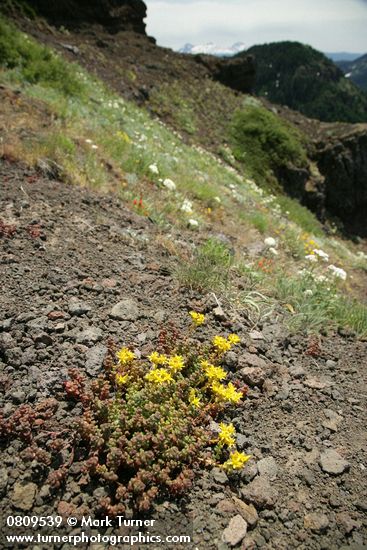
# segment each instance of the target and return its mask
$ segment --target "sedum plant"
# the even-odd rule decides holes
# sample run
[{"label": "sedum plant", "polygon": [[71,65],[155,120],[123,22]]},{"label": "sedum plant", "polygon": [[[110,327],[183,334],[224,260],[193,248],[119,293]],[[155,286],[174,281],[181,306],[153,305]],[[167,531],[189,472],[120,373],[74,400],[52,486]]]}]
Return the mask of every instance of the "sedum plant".
[{"label": "sedum plant", "polygon": [[81,371],[75,368],[71,369],[64,387],[68,396],[82,406],[82,412],[72,425],[66,426],[57,419],[58,402],[55,398],[33,405],[22,405],[10,416],[0,416],[0,436],[4,441],[15,438],[23,441],[22,459],[37,462],[42,465],[40,470],[50,486],[57,490],[67,481],[74,458],[83,465],[82,484],[101,485],[107,488],[107,496],[99,501],[99,511],[112,516],[132,509],[141,512],[147,512],[156,499],[178,497],[188,491],[197,470],[208,466],[219,465],[229,473],[242,468],[250,457],[236,450],[236,437],[234,425],[221,422],[217,434],[208,427],[228,406],[239,403],[246,393],[247,386],[239,387],[227,380],[227,373],[221,364],[225,353],[240,342],[236,334],[226,336],[216,335],[211,341],[202,343],[195,336],[195,330],[205,322],[204,314],[190,311],[191,323],[186,333],[181,334],[172,326],[160,332],[156,349],[146,357],[141,357],[139,352],[126,347],[119,349],[110,339],[103,373],[94,380],[87,379]]},{"label": "sedum plant", "polygon": [[89,382],[75,369],[70,370],[70,379],[65,386],[68,394],[82,404],[83,414],[77,425],[78,434],[87,451],[85,470],[91,478],[99,478],[110,485],[110,496],[101,501],[102,508],[110,515],[124,512],[128,506],[141,511],[148,511],[156,498],[181,495],[190,488],[196,470],[201,466],[219,463],[229,472],[243,467],[250,457],[235,450],[235,431],[232,425],[220,424],[219,436],[214,437],[208,425],[227,405],[239,403],[248,388],[237,388],[234,384],[226,382],[227,373],[221,365],[222,356],[234,345],[239,344],[239,337],[233,334],[226,337],[216,335],[210,343],[200,344],[193,337],[193,331],[205,321],[204,315],[191,311],[191,326],[186,335],[179,337],[177,331],[163,329],[159,336],[157,349],[145,358],[138,357],[138,353],[126,347],[118,350],[110,340],[104,373],[96,380]]}]

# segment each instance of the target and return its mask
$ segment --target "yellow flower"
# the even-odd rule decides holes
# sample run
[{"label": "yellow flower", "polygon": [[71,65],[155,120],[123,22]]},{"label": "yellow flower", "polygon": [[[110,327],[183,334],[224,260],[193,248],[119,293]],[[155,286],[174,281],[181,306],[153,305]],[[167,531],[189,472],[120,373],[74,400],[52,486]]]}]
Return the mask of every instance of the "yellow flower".
[{"label": "yellow flower", "polygon": [[116,355],[116,356],[119,360],[120,365],[125,365],[132,361],[135,357],[136,357],[134,353],[124,346]]},{"label": "yellow flower", "polygon": [[229,459],[222,465],[222,468],[229,470],[239,469],[243,468],[244,464],[251,458],[251,455],[246,455],[245,453],[241,453],[241,452],[236,451],[231,454]]},{"label": "yellow flower", "polygon": [[200,397],[197,396],[195,390],[193,389],[191,389],[189,395],[189,401],[190,405],[192,405],[197,408],[201,405],[201,401]]},{"label": "yellow flower", "polygon": [[238,403],[242,397],[242,393],[237,391],[232,383],[230,383],[226,386],[215,381],[211,384],[211,388],[216,397],[220,401],[228,401],[232,403]]},{"label": "yellow flower", "polygon": [[219,444],[224,445],[228,445],[226,446],[230,447],[235,445],[235,438],[233,437],[235,434],[235,429],[233,425],[234,424],[225,425],[227,424],[221,423],[220,422]]},{"label": "yellow flower", "polygon": [[131,140],[127,134],[125,132],[121,131],[117,131],[116,134],[116,136],[120,138],[121,140],[127,142],[125,143],[130,143],[131,141]]},{"label": "yellow flower", "polygon": [[240,343],[240,339],[238,335],[236,334],[230,334],[228,337],[228,341],[229,343],[234,345]]},{"label": "yellow flower", "polygon": [[203,361],[200,363],[206,375],[209,379],[210,380],[221,380],[225,379],[227,375],[223,368],[212,365],[207,361]]},{"label": "yellow flower", "polygon": [[213,344],[217,351],[223,353],[231,349],[231,343],[221,336],[215,336],[213,339]]},{"label": "yellow flower", "polygon": [[217,399],[221,401],[225,401],[226,400],[226,396],[225,395],[226,389],[224,385],[219,383],[218,381],[214,381],[211,386],[211,388]]},{"label": "yellow flower", "polygon": [[173,379],[170,373],[166,370],[162,368],[158,369],[156,369],[146,374],[145,378],[150,382],[152,382],[158,384],[162,384],[167,382],[171,382]]},{"label": "yellow flower", "polygon": [[148,357],[149,360],[156,366],[162,365],[166,364],[168,359],[166,355],[162,354],[157,353],[159,352],[154,351]]},{"label": "yellow flower", "polygon": [[225,392],[225,396],[227,400],[233,403],[237,403],[240,401],[243,396],[241,392],[237,391],[232,383],[229,383],[226,388]]},{"label": "yellow flower", "polygon": [[168,366],[174,373],[183,369],[185,365],[184,366],[184,361],[182,356],[178,355],[171,357],[168,360]]},{"label": "yellow flower", "polygon": [[195,326],[197,326],[197,327],[201,325],[205,322],[205,315],[202,314],[197,312],[191,311],[189,313]]},{"label": "yellow flower", "polygon": [[117,375],[116,373],[115,381],[117,386],[121,386],[125,384],[126,383],[128,379],[128,375],[126,373],[125,375],[118,373]]}]

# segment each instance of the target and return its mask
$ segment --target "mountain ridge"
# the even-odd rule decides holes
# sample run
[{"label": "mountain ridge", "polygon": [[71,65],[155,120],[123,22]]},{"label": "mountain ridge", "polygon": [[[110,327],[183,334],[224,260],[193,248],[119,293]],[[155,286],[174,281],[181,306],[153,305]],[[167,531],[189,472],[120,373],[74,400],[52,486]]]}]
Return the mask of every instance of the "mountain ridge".
[{"label": "mountain ridge", "polygon": [[[343,71],[322,53],[308,45],[297,42],[286,41],[270,43],[255,46],[245,51],[246,55],[251,55],[255,58],[257,74],[256,78],[255,93],[266,98],[275,103],[285,105],[306,115],[327,122],[337,121],[357,123],[367,121],[367,94],[348,79],[344,77]],[[241,57],[242,53],[238,53],[235,58]]]},{"label": "mountain ridge", "polygon": [[358,86],[367,92],[367,54],[365,54],[352,61],[341,61],[337,62],[338,67],[342,70],[346,78],[348,78],[354,82]]}]

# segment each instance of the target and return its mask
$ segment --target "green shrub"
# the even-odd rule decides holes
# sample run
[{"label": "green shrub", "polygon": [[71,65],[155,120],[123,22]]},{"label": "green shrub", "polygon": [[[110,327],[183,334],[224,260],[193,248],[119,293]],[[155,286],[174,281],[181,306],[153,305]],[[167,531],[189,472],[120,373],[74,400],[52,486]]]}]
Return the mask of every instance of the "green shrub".
[{"label": "green shrub", "polygon": [[84,87],[77,74],[77,70],[75,66],[63,60],[53,51],[37,43],[26,35],[20,32],[0,16],[0,67],[15,70],[20,74],[21,79],[32,84],[39,84],[53,88],[68,96],[82,94]]},{"label": "green shrub", "polygon": [[305,150],[302,144],[302,137],[296,130],[273,113],[263,107],[252,104],[246,104],[243,109],[235,111],[229,131],[234,156],[245,165],[256,179],[260,177],[270,180],[273,173],[291,163],[296,166],[301,167],[306,165],[307,159]]}]

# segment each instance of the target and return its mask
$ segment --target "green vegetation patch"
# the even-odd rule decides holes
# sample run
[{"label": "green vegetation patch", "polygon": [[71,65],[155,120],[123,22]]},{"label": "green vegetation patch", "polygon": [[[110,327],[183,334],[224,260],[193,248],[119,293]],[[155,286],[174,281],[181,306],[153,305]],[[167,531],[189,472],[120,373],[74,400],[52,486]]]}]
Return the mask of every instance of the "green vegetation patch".
[{"label": "green vegetation patch", "polygon": [[77,74],[77,68],[72,64],[65,61],[53,51],[37,43],[26,35],[18,31],[9,23],[0,17],[0,68],[14,70],[23,81],[32,84],[41,84],[44,86],[54,88],[60,92],[68,96],[78,96],[82,94],[84,90],[84,86]]},{"label": "green vegetation patch", "polygon": [[149,101],[150,109],[160,117],[170,122],[176,130],[184,132],[190,136],[195,135],[196,141],[208,145],[222,146],[226,140],[226,129],[231,119],[233,111],[240,106],[241,100],[234,92],[219,83],[208,80],[199,83],[195,78],[184,82],[165,83],[152,91]]},{"label": "green vegetation patch", "polygon": [[329,278],[325,280],[315,277],[312,272],[304,271],[299,277],[284,277],[283,273],[276,279],[274,296],[291,311],[287,324],[292,331],[306,330],[310,332],[316,332],[331,327],[346,327],[355,331],[358,335],[365,336],[367,332],[367,307],[357,301],[342,295],[335,282]]},{"label": "green vegetation patch", "polygon": [[321,224],[313,213],[305,207],[300,204],[297,200],[291,198],[284,195],[277,197],[277,201],[280,206],[283,213],[285,214],[301,228],[305,231],[312,234],[316,236],[320,236],[324,235]]},{"label": "green vegetation patch", "polygon": [[297,167],[303,167],[307,165],[307,158],[302,136],[296,129],[262,106],[253,104],[245,104],[243,108],[235,112],[229,130],[230,140],[235,158],[242,162],[256,180],[262,178],[274,185],[276,172],[290,163]]}]

